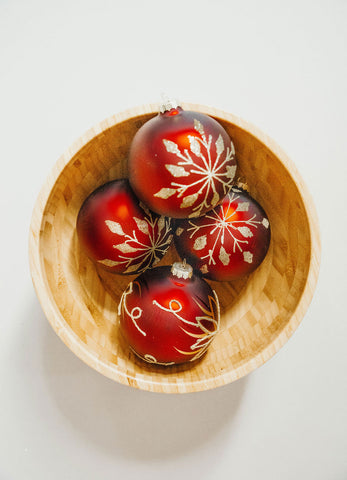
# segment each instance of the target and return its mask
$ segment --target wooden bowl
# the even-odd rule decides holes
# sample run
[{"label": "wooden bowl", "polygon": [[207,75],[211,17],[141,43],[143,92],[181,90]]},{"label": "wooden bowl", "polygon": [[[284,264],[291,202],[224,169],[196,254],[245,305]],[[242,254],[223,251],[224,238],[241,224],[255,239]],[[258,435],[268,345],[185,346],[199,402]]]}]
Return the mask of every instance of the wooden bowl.
[{"label": "wooden bowl", "polygon": [[[147,105],[118,114],[102,122],[90,130],[71,147],[58,161],[41,191],[34,209],[30,232],[30,263],[33,282],[44,311],[53,328],[68,347],[82,360],[101,373],[119,382],[146,390],[171,393],[200,391],[227,384],[247,374],[265,362],[281,348],[298,326],[306,311],[313,295],[319,270],[320,248],[318,225],[315,209],[308,191],[294,165],[275,143],[253,126],[228,113],[200,105],[183,104],[184,109],[198,111],[212,116],[222,124],[234,141],[238,163],[238,178],[247,182],[251,195],[265,208],[271,224],[272,237],[269,251],[261,266],[250,276],[239,281],[226,283],[210,282],[219,295],[221,306],[221,330],[212,343],[207,353],[198,363],[167,367],[146,364],[129,351],[119,332],[117,313],[118,302],[123,291],[134,277],[110,274],[97,269],[80,250],[75,228],[77,215],[83,201],[96,187],[110,180],[127,176],[127,155],[132,138],[141,125],[158,113],[157,105]],[[161,263],[170,264],[176,256],[173,246]]]}]

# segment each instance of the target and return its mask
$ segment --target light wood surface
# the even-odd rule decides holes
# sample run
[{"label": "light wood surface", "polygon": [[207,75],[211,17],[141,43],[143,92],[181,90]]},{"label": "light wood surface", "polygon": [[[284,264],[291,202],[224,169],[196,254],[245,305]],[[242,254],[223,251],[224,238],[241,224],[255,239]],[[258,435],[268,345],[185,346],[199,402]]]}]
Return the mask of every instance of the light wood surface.
[{"label": "light wood surface", "polygon": [[[55,331],[70,349],[86,363],[101,373],[119,382],[146,390],[169,393],[181,393],[205,390],[229,383],[247,374],[271,358],[283,345],[297,328],[305,313],[312,298],[318,275],[320,256],[320,243],[317,218],[313,202],[295,166],[280,148],[269,138],[252,125],[230,114],[201,105],[183,104],[184,108],[208,114],[217,119],[229,133],[234,141],[239,169],[236,176],[247,184],[250,194],[263,206],[270,220],[272,236],[269,252],[260,267],[247,278],[230,283],[209,282],[219,296],[221,307],[221,330],[214,340],[205,356],[198,363],[169,367],[147,365],[132,354],[124,343],[118,329],[117,308],[121,294],[133,276],[120,276],[97,270],[81,251],[76,236],[75,226],[77,214],[84,199],[97,187],[107,181],[127,176],[127,155],[131,141],[138,128],[158,111],[158,105],[145,105],[113,116],[94,127],[82,137],[58,160],[39,195],[33,213],[30,231],[29,252],[33,283],[46,316]],[[172,247],[160,264],[170,263],[178,256]]]}]

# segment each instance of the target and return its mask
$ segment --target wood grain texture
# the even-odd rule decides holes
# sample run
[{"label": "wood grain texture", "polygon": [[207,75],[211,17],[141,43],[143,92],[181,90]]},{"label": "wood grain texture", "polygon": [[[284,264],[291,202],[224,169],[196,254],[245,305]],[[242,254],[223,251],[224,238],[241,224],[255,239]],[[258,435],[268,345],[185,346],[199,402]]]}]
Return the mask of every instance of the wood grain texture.
[{"label": "wood grain texture", "polygon": [[[75,225],[78,212],[86,196],[106,181],[127,176],[127,156],[132,138],[142,124],[158,112],[157,105],[147,105],[120,113],[102,122],[87,132],[58,160],[39,195],[33,213],[30,231],[29,252],[33,283],[46,316],[55,331],[70,349],[86,363],[104,375],[124,384],[150,391],[170,393],[181,393],[205,390],[227,384],[247,374],[265,362],[279,350],[297,328],[305,313],[312,298],[318,275],[320,256],[320,243],[317,218],[313,202],[295,166],[274,142],[252,125],[228,113],[200,105],[183,104],[183,108],[208,114],[220,122],[229,133],[234,141],[239,168],[236,176],[247,182],[249,193],[265,208],[271,224],[272,236],[269,252],[260,267],[247,278],[227,283],[209,282],[219,295],[221,306],[221,330],[212,343],[206,355],[198,362],[181,366],[164,367],[148,365],[135,357],[128,349],[119,331],[117,315],[118,302],[123,291],[133,276],[123,276],[107,273],[96,267],[81,251],[76,236]],[[178,256],[172,246],[160,264],[169,264]]]}]

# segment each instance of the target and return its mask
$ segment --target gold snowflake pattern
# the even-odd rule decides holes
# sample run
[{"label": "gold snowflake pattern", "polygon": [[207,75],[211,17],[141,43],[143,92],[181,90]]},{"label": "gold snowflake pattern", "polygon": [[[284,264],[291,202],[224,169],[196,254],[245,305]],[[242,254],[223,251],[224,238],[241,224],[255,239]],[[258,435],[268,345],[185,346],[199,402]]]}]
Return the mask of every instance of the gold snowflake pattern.
[{"label": "gold snowflake pattern", "polygon": [[140,204],[141,208],[145,211],[146,214],[143,219],[133,217],[139,231],[146,235],[149,241],[144,243],[139,240],[135,230],[132,231],[131,235],[125,233],[120,223],[105,219],[105,223],[111,232],[123,237],[123,242],[119,244],[114,244],[112,247],[122,253],[118,255],[119,260],[104,259],[97,261],[105,266],[112,267],[122,265],[125,267],[124,273],[140,273],[159,262],[168,249],[172,240],[171,227],[171,219],[163,216],[157,216],[153,217],[152,213],[142,204]]},{"label": "gold snowflake pattern", "polygon": [[[232,203],[236,202],[240,197],[237,193],[238,191],[235,187],[228,196],[229,200],[226,208],[216,208],[203,217],[212,221],[202,225],[195,224],[193,220],[189,220],[190,227],[186,230],[191,233],[189,239],[198,234],[194,242],[193,249],[196,251],[203,250],[207,244],[207,235],[215,235],[215,240],[213,246],[209,249],[208,254],[201,256],[201,260],[206,260],[209,265],[216,265],[216,255],[224,266],[229,265],[231,253],[238,251],[243,254],[243,260],[248,263],[253,263],[253,254],[247,248],[250,238],[254,236],[250,227],[256,228],[261,225],[268,229],[270,223],[266,217],[258,221],[256,213],[248,219],[237,220],[232,218],[240,211],[248,211],[250,204],[248,201],[239,202],[236,209],[231,207]],[[229,254],[224,246],[226,235],[232,239],[232,250]],[[208,267],[205,263],[200,270],[204,273],[208,273]],[[208,229],[208,233],[201,234],[204,228]]]},{"label": "gold snowflake pattern", "polygon": [[[176,194],[178,198],[183,198],[179,208],[193,207],[192,212],[188,217],[197,217],[201,215],[202,211],[211,209],[217,205],[221,198],[217,190],[217,186],[222,185],[223,193],[223,198],[229,191],[236,172],[234,144],[231,141],[229,147],[225,148],[223,139],[220,134],[215,142],[215,146],[217,155],[215,161],[212,160],[211,153],[211,148],[213,140],[212,135],[206,136],[203,126],[200,121],[194,119],[194,129],[202,136],[189,135],[190,150],[184,149],[183,154],[175,142],[165,139],[163,141],[167,152],[175,155],[181,160],[177,165],[173,164],[165,164],[166,168],[174,178],[187,177],[191,174],[195,174],[201,177],[194,182],[186,184],[172,181],[169,187],[164,187],[153,195],[156,197],[166,199]],[[197,190],[194,194],[187,195],[187,190],[193,187]],[[192,154],[203,162],[196,163],[193,159]],[[208,200],[212,193],[212,200]],[[184,168],[188,166],[189,172]]]}]

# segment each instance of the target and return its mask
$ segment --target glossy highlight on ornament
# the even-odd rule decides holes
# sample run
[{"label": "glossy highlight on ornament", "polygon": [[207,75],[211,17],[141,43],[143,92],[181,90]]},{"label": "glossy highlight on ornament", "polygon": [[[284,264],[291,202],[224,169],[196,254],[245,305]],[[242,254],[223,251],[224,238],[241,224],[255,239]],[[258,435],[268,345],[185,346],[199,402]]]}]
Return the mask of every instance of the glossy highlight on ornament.
[{"label": "glossy highlight on ornament", "polygon": [[151,212],[147,207],[141,204],[132,191],[127,179],[119,179],[103,185],[91,193],[84,202],[79,212],[76,224],[79,240],[83,249],[90,258],[102,268],[120,274],[134,274],[139,273],[153,266],[160,261],[169,247],[172,239],[171,224],[171,219]]},{"label": "glossy highlight on ornament", "polygon": [[[230,189],[236,172],[236,162],[234,145],[225,129],[215,120],[208,116],[198,112],[186,111],[180,107],[167,104],[168,109],[162,108],[159,114],[144,124],[136,133],[131,144],[128,163],[129,181],[136,195],[153,211],[176,218],[198,217],[219,204]],[[149,180],[144,182],[143,177]]]}]

